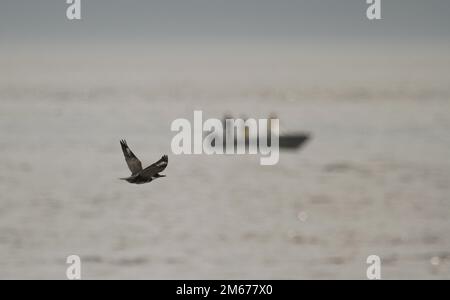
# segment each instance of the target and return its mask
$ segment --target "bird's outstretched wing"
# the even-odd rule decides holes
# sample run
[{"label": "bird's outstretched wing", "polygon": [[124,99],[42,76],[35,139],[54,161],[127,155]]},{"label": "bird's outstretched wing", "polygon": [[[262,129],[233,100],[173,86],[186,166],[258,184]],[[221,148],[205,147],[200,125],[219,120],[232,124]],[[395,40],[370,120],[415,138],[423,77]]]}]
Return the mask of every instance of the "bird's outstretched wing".
[{"label": "bird's outstretched wing", "polygon": [[167,167],[168,163],[168,157],[167,155],[163,155],[161,159],[156,162],[143,170],[139,175],[145,178],[150,178],[154,177],[157,173],[161,172]]},{"label": "bird's outstretched wing", "polygon": [[141,162],[134,154],[128,146],[126,141],[125,140],[121,140],[120,142],[125,158],[127,164],[129,168],[132,173],[132,175],[136,174],[142,171],[142,166]]}]

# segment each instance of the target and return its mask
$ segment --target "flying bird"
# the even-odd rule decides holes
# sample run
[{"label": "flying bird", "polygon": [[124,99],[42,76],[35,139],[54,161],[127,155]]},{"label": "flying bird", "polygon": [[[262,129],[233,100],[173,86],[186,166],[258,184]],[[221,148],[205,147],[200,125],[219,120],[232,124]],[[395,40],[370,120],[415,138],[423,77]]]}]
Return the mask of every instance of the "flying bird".
[{"label": "flying bird", "polygon": [[120,142],[123,153],[125,157],[126,162],[132,174],[130,177],[124,178],[120,178],[121,180],[125,180],[130,183],[138,184],[142,184],[150,182],[155,179],[162,177],[166,177],[166,175],[159,174],[167,167],[168,163],[168,156],[166,155],[162,156],[161,159],[144,169],[142,167],[142,163],[134,154],[128,146],[126,140],[121,140]]}]

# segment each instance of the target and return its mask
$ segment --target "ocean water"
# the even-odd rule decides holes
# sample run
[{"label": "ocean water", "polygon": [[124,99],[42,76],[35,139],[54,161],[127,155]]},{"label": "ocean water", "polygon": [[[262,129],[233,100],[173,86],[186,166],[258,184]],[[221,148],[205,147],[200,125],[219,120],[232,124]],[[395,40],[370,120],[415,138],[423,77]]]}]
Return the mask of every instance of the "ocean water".
[{"label": "ocean water", "polygon": [[[264,46],[260,45],[193,47],[111,47],[86,45],[64,51],[57,47],[2,49],[0,62],[0,279],[65,279],[68,255],[80,255],[83,279],[366,279],[367,256],[379,255],[382,262],[381,276],[386,279],[450,279],[450,60],[447,46],[425,47],[393,46],[361,51],[359,47]],[[202,110],[205,118],[221,118],[225,113],[263,119],[273,112],[279,116],[283,132],[307,131],[312,133],[313,139],[300,151],[281,151],[279,164],[261,167],[258,156],[239,155],[172,155],[169,142],[176,133],[170,131],[170,124],[176,118],[193,119],[193,110]],[[124,139],[146,166],[165,154],[170,156],[166,177],[145,185],[131,185],[117,179],[129,175],[119,144]]]}]

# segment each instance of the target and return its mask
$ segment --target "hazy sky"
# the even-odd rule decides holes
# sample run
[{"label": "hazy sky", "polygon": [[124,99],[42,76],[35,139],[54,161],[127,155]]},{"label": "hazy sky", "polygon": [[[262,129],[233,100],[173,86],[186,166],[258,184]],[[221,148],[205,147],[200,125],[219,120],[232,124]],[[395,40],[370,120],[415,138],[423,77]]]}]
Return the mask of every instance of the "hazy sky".
[{"label": "hazy sky", "polygon": [[68,39],[79,41],[104,41],[172,39],[201,39],[205,38],[226,39],[281,39],[300,40],[308,38],[323,39],[379,39],[418,40],[425,39],[450,40],[450,0],[382,0],[382,20],[373,22],[367,20],[365,16],[367,5],[365,0],[203,0],[82,0],[82,21],[67,21],[65,12],[67,5],[65,0],[0,0],[0,36],[1,42],[42,40],[61,41]]}]

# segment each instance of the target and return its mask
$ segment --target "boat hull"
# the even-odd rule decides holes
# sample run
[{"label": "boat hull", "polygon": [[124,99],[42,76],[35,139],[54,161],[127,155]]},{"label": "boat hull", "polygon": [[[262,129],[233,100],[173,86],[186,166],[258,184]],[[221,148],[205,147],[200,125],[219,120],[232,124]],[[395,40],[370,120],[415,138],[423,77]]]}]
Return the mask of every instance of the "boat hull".
[{"label": "boat hull", "polygon": [[[308,133],[292,133],[294,134],[289,134],[281,135],[279,138],[279,147],[280,149],[291,150],[296,150],[300,148],[306,144],[311,138],[311,135]],[[270,147],[272,143],[270,137],[269,138],[266,144]],[[245,142],[246,149],[248,149],[249,141],[248,137]],[[235,138],[234,143],[235,149],[237,146],[238,142],[237,138],[236,140]],[[256,139],[256,144],[259,148],[259,139]],[[215,140],[213,140],[211,144],[214,148],[215,144]],[[224,142],[224,147],[226,147],[226,139]]]}]

